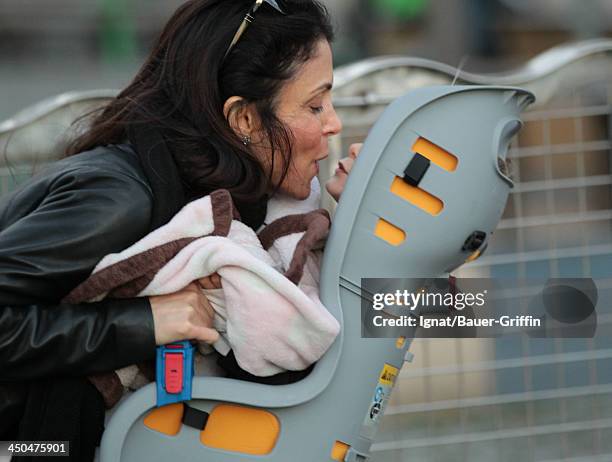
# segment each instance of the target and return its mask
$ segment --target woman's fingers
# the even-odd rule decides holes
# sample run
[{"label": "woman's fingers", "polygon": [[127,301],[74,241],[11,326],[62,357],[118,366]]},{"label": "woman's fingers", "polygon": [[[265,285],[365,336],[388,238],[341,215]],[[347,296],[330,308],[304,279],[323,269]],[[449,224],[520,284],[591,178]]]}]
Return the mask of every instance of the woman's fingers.
[{"label": "woman's fingers", "polygon": [[215,329],[203,327],[198,327],[195,332],[193,339],[210,344],[214,343],[219,339],[220,335]]},{"label": "woman's fingers", "polygon": [[156,344],[160,345],[182,340],[190,340],[194,339],[206,342],[215,342],[219,334],[213,329],[214,321],[214,309],[210,303],[196,283],[192,283],[180,291],[172,294],[150,297],[149,299],[153,316]]},{"label": "woman's fingers", "polygon": [[198,314],[202,317],[201,322],[206,325],[212,325],[214,321],[214,317],[215,313],[214,309],[207,298],[202,294],[198,301],[199,302],[197,308]]},{"label": "woman's fingers", "polygon": [[218,273],[214,273],[206,277],[200,279],[198,281],[202,288],[210,290],[214,289],[218,289],[222,288],[221,279]]},{"label": "woman's fingers", "polygon": [[187,285],[186,287],[179,291],[169,295],[177,295],[182,293],[183,292],[196,294],[194,295],[200,295],[201,291],[197,283],[194,281]]},{"label": "woman's fingers", "polygon": [[211,276],[207,276],[209,277],[202,278],[198,280],[199,283],[202,288],[208,290],[215,289]]}]

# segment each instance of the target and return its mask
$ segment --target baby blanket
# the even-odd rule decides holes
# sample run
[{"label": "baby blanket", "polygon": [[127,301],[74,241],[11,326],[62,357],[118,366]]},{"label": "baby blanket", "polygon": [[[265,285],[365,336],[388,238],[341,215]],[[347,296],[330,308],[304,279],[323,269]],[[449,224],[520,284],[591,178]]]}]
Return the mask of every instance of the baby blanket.
[{"label": "baby blanket", "polygon": [[[318,360],[332,344],[340,329],[338,322],[321,303],[318,294],[318,266],[312,251],[326,239],[330,224],[329,214],[324,209],[312,210],[313,195],[306,202],[280,197],[270,201],[265,227],[257,235],[252,229],[240,222],[229,193],[219,189],[208,196],[188,204],[170,221],[120,253],[108,255],[100,261],[89,278],[71,292],[64,300],[69,303],[100,300],[105,297],[122,298],[168,294],[178,291],[193,281],[216,272],[221,276],[222,289],[204,291],[215,310],[215,327],[221,334],[220,340],[213,345],[224,356],[232,348],[239,366],[257,376],[268,376],[287,370],[302,370]],[[113,377],[103,374],[90,378],[103,394],[109,407],[120,398],[123,388],[117,386],[134,378],[135,373],[129,369],[119,371],[120,376]]]}]

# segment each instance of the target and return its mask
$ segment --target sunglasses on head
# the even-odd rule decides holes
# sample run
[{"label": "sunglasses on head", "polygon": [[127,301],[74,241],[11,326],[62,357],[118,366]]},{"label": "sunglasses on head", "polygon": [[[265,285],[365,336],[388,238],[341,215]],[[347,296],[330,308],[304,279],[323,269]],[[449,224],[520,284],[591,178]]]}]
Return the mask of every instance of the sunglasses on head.
[{"label": "sunglasses on head", "polygon": [[254,15],[261,6],[265,3],[272,7],[281,14],[285,14],[283,10],[279,6],[276,0],[256,0],[252,7],[250,9],[241,23],[238,29],[234,35],[232,40],[225,54],[223,59],[225,60],[228,55],[244,33],[248,27],[250,23],[254,20]]}]

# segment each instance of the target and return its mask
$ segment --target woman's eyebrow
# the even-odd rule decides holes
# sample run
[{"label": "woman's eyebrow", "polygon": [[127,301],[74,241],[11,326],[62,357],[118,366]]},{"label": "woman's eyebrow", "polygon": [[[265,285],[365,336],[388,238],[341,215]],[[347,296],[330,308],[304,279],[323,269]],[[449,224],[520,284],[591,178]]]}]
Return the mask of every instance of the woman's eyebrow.
[{"label": "woman's eyebrow", "polygon": [[332,84],[331,82],[327,82],[314,89],[311,93],[311,95],[313,95],[322,91],[327,91],[331,90],[333,85]]}]

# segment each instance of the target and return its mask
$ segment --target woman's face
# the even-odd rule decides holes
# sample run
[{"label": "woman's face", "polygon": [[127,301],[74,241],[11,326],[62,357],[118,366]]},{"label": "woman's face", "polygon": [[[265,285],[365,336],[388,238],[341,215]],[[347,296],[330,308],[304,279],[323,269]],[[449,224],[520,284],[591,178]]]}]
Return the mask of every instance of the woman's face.
[{"label": "woman's face", "polygon": [[[287,174],[280,186],[280,191],[301,201],[309,196],[312,178],[319,173],[319,161],[326,158],[329,152],[328,137],[340,133],[342,125],[333,107],[331,99],[331,91],[333,80],[332,52],[329,43],[324,39],[319,41],[312,57],[299,68],[295,76],[282,87],[279,93],[276,115],[293,136],[293,149],[291,161]],[[273,182],[277,185],[282,173],[282,162],[275,161],[272,176]]]}]

